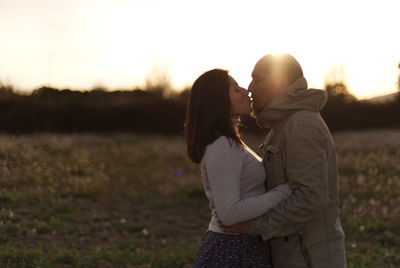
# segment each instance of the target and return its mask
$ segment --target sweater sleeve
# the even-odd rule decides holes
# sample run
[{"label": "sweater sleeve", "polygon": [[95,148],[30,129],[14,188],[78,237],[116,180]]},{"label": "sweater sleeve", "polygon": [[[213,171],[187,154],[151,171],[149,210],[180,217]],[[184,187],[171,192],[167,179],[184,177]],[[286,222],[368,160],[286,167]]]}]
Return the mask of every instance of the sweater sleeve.
[{"label": "sweater sleeve", "polygon": [[241,199],[240,192],[240,180],[243,167],[243,159],[244,155],[241,150],[242,150],[237,144],[225,137],[221,137],[212,144],[207,150],[205,157],[205,163],[207,175],[216,212],[219,219],[224,225],[230,225],[250,220],[259,216],[265,213],[271,208],[275,206],[291,194],[291,189],[287,184],[279,186],[264,194],[252,197]]}]

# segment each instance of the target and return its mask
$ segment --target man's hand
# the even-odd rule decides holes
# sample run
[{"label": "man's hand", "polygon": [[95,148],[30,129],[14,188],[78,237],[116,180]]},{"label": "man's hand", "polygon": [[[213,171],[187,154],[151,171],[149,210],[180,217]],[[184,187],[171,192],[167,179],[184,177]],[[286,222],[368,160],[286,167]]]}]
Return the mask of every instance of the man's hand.
[{"label": "man's hand", "polygon": [[221,228],[223,232],[230,233],[242,234],[246,234],[245,227],[245,223],[239,223],[229,226],[224,225],[222,222],[218,221],[218,226]]}]

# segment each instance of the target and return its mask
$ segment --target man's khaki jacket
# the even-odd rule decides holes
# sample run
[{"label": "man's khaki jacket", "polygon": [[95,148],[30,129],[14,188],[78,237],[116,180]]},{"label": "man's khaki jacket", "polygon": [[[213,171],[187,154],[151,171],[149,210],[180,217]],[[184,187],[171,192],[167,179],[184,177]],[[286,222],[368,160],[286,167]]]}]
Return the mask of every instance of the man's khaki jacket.
[{"label": "man's khaki jacket", "polygon": [[306,80],[302,76],[271,101],[262,112],[256,114],[257,123],[264,128],[271,129],[262,147],[263,159],[267,175],[266,182],[267,190],[288,182],[294,192],[277,206],[270,210],[266,214],[247,223],[246,230],[252,234],[261,234],[264,240],[270,240],[272,248],[272,260],[275,268],[303,267],[324,268],[337,268],[346,267],[344,236],[339,216],[339,192],[338,171],[335,147],[329,130],[319,112],[325,105],[327,98],[327,92],[317,89],[308,89]]}]

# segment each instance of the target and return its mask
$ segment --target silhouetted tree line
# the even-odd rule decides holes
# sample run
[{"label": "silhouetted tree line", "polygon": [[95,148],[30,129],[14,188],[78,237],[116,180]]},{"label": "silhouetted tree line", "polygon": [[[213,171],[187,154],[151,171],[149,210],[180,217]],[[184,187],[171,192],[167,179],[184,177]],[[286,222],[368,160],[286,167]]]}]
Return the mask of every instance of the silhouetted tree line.
[{"label": "silhouetted tree line", "polygon": [[368,101],[360,101],[350,94],[348,92],[345,85],[341,83],[326,85],[326,89],[328,92],[328,101],[324,109],[321,113],[328,125],[330,129],[334,131],[352,129],[392,128],[400,128],[400,98],[393,98],[393,100],[383,103],[375,103]]},{"label": "silhouetted tree line", "polygon": [[101,90],[85,91],[59,90],[47,87],[43,87],[33,91],[30,95],[18,94],[8,87],[2,86],[0,90],[0,131],[10,133],[55,132],[67,133],[76,132],[123,132],[164,133],[169,134],[181,132],[186,108],[186,92],[165,97],[157,90],[144,91],[139,89],[128,91],[115,91],[109,92]]},{"label": "silhouetted tree line", "polygon": [[[12,133],[56,132],[63,133],[86,132],[127,132],[177,134],[182,134],[188,94],[188,89],[178,93],[167,92],[162,88],[156,87],[145,90],[138,89],[132,90],[108,91],[100,89],[89,91],[60,90],[48,87],[39,88],[28,94],[17,93],[11,86],[0,84],[0,132]],[[326,86],[329,96],[328,102],[322,114],[332,131],[351,129],[380,128],[400,128],[400,98],[385,104],[376,104],[358,100],[348,92],[344,84],[339,83]],[[256,132],[260,131],[254,120],[249,117],[244,117],[242,121],[246,126],[244,131]]]},{"label": "silhouetted tree line", "polygon": [[[397,86],[398,90],[397,99],[398,103],[400,103],[400,73],[398,76]],[[399,62],[398,66],[399,72],[400,70],[400,64]]]}]

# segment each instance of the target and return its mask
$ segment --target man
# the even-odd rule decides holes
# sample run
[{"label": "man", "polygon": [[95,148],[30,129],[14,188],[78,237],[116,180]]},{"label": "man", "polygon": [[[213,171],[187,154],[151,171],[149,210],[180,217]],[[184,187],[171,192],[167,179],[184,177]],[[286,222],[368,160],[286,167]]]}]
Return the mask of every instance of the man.
[{"label": "man", "polygon": [[253,104],[257,122],[261,127],[271,129],[264,143],[261,147],[263,151],[263,160],[267,174],[266,183],[267,190],[288,182],[293,192],[288,198],[262,216],[246,223],[239,224],[229,227],[225,226],[224,230],[228,232],[236,232],[262,235],[264,240],[270,240],[272,248],[272,260],[275,268],[297,267],[330,268],[337,268],[346,267],[344,236],[339,217],[339,189],[336,153],[330,132],[319,112],[324,106],[327,99],[326,91],[315,89],[309,89],[301,67],[295,58],[287,54],[280,55],[267,55],[260,59],[255,66],[252,75],[253,79],[249,86],[249,91],[252,92]]}]

